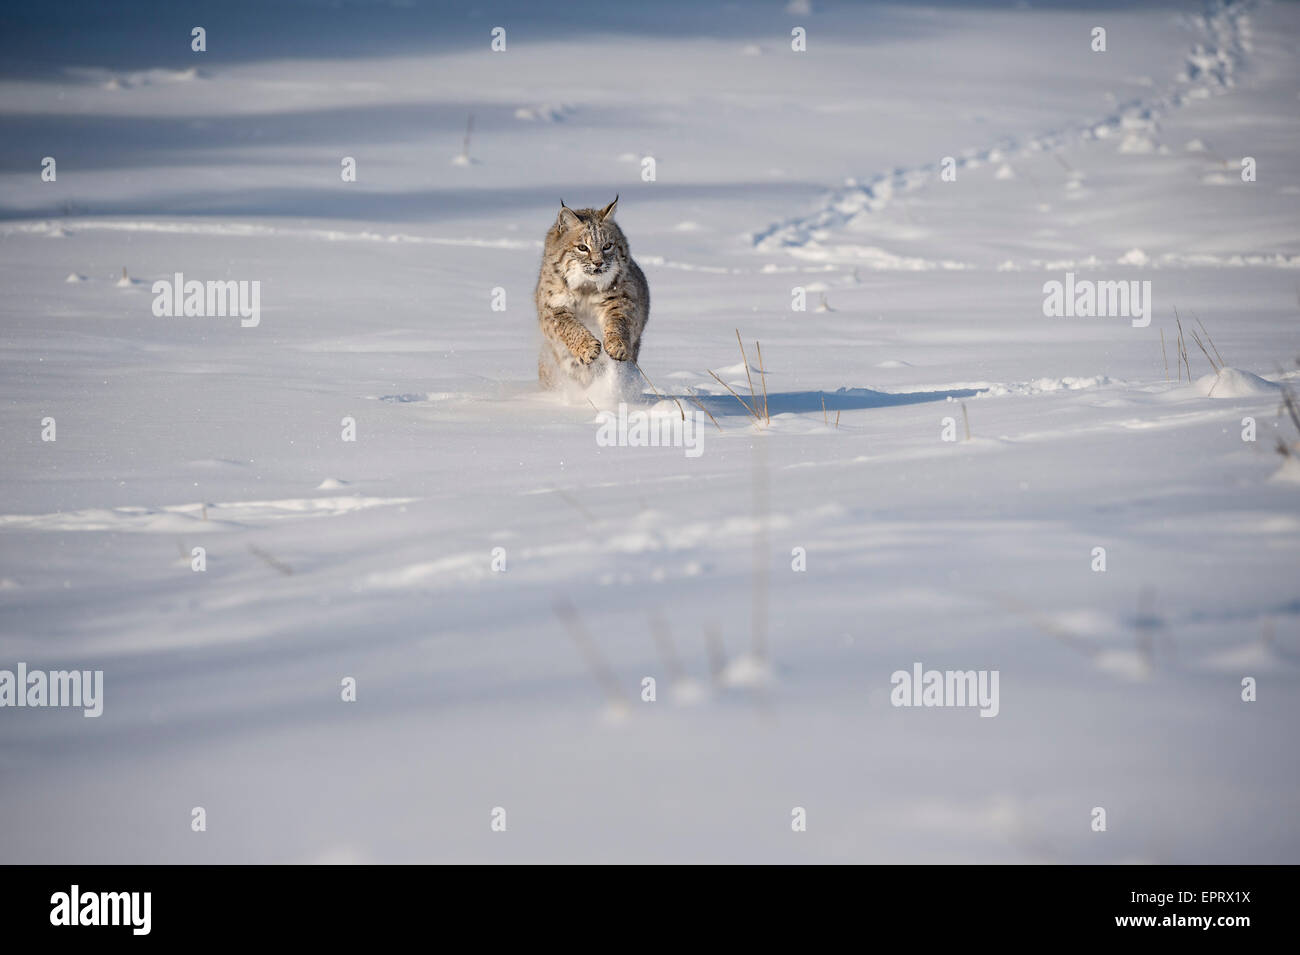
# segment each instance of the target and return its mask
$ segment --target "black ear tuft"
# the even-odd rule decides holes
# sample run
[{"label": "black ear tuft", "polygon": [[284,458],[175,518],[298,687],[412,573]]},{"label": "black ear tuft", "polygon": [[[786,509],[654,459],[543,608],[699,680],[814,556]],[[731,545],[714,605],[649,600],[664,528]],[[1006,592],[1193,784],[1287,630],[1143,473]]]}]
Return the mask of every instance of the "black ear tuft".
[{"label": "black ear tuft", "polygon": [[616,194],[616,198],[609,204],[600,211],[599,216],[600,220],[603,221],[612,215],[620,197]]}]

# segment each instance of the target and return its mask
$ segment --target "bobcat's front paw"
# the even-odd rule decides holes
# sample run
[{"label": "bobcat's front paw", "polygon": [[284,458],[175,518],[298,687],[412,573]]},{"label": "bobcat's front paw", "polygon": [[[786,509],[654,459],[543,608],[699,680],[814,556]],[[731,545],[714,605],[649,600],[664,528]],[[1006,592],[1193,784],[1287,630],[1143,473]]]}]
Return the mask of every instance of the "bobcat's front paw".
[{"label": "bobcat's front paw", "polygon": [[628,361],[631,357],[631,352],[626,342],[621,336],[611,334],[606,336],[605,343],[605,349],[610,358],[617,361]]},{"label": "bobcat's front paw", "polygon": [[593,336],[588,334],[585,339],[572,346],[571,350],[577,360],[585,365],[590,365],[599,357],[601,350],[601,343]]}]

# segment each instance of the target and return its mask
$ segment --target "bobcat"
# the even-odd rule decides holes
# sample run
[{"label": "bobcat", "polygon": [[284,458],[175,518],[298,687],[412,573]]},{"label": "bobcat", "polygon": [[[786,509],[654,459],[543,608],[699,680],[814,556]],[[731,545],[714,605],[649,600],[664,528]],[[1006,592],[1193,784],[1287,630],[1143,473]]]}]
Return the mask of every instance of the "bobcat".
[{"label": "bobcat", "polygon": [[567,378],[585,387],[591,384],[602,349],[615,362],[637,362],[642,334],[648,318],[650,302],[649,287],[642,271],[630,256],[626,237],[612,218],[618,196],[603,209],[569,209],[563,202],[556,221],[547,234],[535,297],[543,340],[538,365],[539,381],[544,388],[559,387]]}]

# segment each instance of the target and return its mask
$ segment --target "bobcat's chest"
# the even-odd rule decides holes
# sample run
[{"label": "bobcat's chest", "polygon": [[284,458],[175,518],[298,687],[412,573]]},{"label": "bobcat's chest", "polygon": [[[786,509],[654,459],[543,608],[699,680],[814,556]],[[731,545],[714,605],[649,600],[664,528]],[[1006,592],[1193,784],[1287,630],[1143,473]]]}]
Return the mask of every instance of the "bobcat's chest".
[{"label": "bobcat's chest", "polygon": [[597,307],[597,296],[575,293],[572,297],[572,308],[575,319],[594,335],[599,338],[602,334],[599,311]]}]

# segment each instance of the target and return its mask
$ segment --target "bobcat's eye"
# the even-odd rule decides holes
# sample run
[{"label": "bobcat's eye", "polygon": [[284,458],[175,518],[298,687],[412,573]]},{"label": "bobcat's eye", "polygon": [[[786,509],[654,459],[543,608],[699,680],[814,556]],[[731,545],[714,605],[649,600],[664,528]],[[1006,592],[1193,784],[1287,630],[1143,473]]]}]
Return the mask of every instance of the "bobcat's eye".
[{"label": "bobcat's eye", "polygon": [[586,244],[579,244],[577,247],[578,251],[585,253],[590,252]]},{"label": "bobcat's eye", "polygon": [[607,242],[603,247],[603,251],[609,251],[613,246],[613,242]]}]

